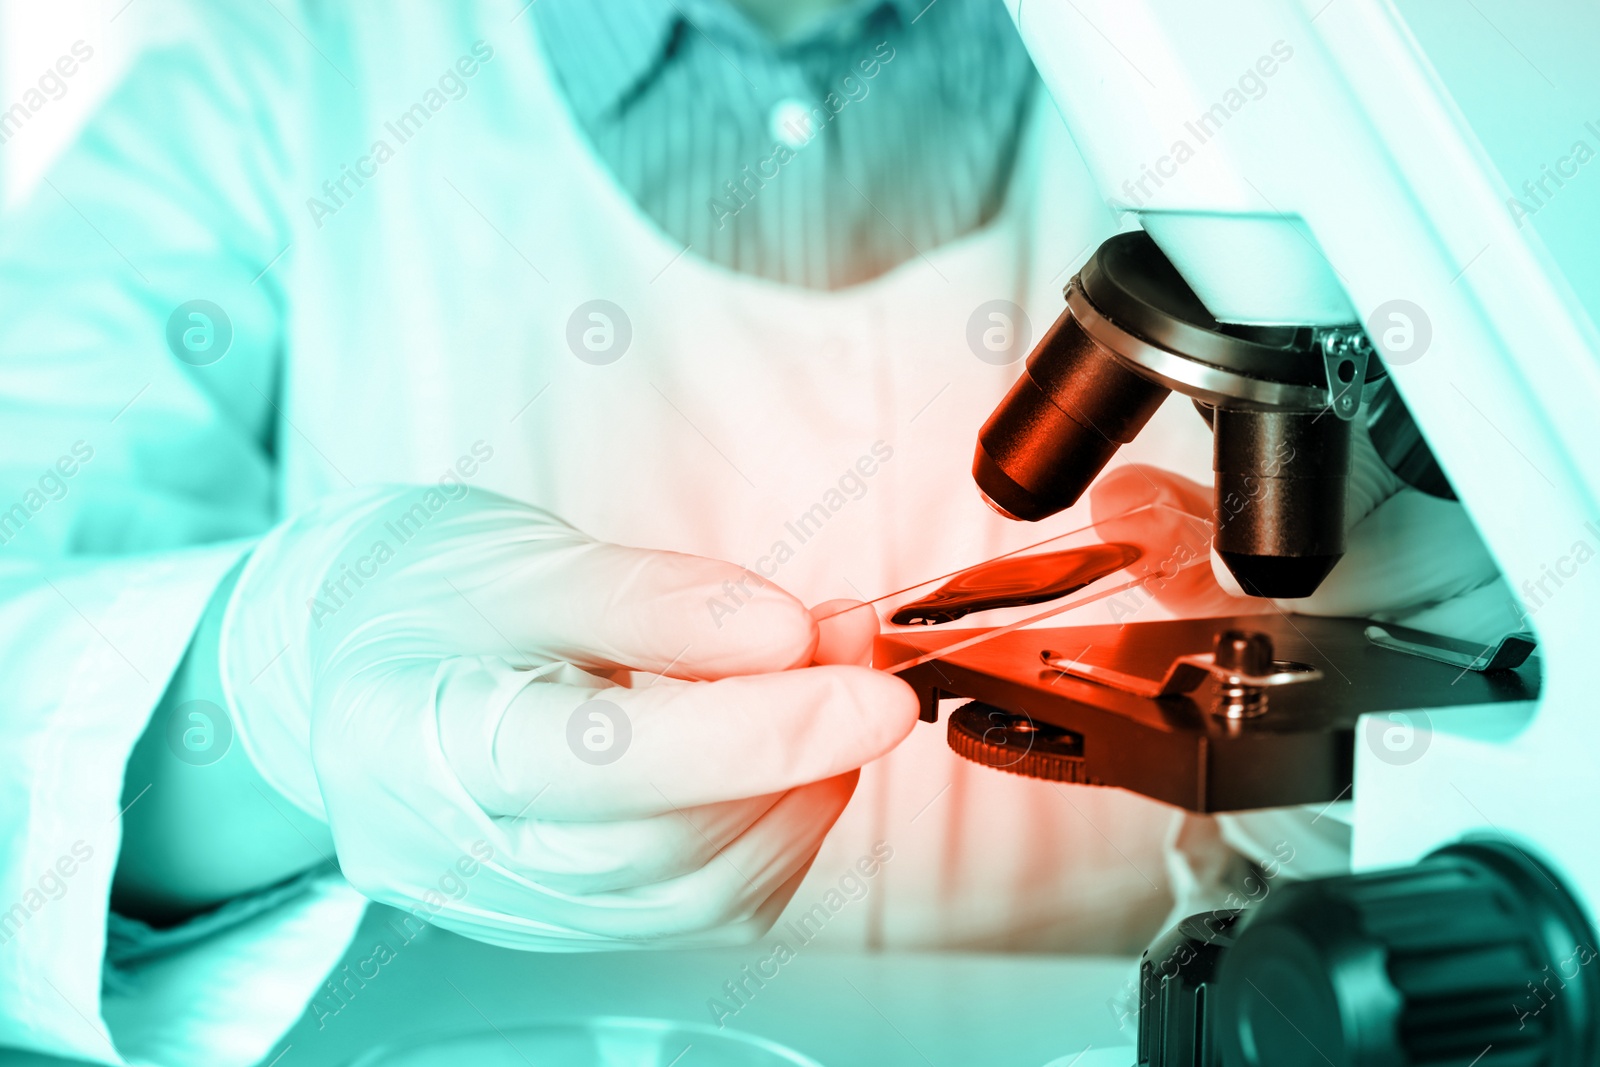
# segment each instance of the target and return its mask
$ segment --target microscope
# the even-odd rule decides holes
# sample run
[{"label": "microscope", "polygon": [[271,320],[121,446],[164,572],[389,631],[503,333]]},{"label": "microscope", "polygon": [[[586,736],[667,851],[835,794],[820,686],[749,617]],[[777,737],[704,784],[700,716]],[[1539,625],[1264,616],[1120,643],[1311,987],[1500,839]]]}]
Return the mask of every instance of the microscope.
[{"label": "microscope", "polygon": [[[1214,552],[1249,596],[1282,600],[1314,592],[1344,553],[1345,498],[1356,434],[1409,486],[1462,502],[1513,590],[1546,575],[1600,517],[1600,341],[1536,237],[1508,212],[1501,182],[1393,0],[1009,0],[1012,16],[1094,180],[1129,226],[1096,249],[1065,290],[1065,307],[977,438],[972,476],[991,507],[1022,522],[1067,509],[1173,391],[1189,398],[1214,431]],[[947,717],[950,743],[962,756],[1014,774],[1126,789],[1199,813],[1345,804],[1353,831],[1353,874],[1287,883],[1253,906],[1193,916],[1162,936],[1141,962],[1137,1051],[1099,1053],[1095,1063],[1165,1067],[1600,1064],[1599,857],[1591,826],[1600,801],[1589,635],[1600,616],[1600,569],[1579,569],[1492,647],[1363,620],[1269,613],[1094,627],[1013,629],[978,643],[901,631],[881,637],[933,720],[943,698],[967,700]],[[1421,759],[1388,759],[1360,740],[1401,719],[1428,731]]]}]

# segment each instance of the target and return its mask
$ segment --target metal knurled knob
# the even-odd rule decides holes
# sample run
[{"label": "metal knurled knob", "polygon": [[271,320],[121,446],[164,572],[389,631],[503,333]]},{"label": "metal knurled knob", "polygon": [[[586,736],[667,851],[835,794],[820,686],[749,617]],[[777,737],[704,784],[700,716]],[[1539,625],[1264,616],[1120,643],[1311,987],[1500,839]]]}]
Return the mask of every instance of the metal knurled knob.
[{"label": "metal knurled knob", "polygon": [[957,754],[981,765],[1022,775],[1067,783],[1090,784],[1084,752],[1083,737],[1071,731],[993,706],[974,701],[959,708],[949,716],[948,743]]}]

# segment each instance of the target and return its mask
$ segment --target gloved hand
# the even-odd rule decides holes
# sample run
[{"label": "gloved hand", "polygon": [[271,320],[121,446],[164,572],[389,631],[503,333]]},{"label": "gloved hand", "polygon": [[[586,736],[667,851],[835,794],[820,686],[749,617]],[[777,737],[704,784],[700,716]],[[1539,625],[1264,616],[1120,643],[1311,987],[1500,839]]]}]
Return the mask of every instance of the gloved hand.
[{"label": "gloved hand", "polygon": [[[695,944],[743,942],[764,933],[787,902],[852,793],[860,766],[890,750],[916,722],[916,701],[904,682],[855,664],[868,657],[877,622],[868,609],[836,616],[820,628],[797,600],[736,566],[698,557],[597,543],[541,510],[492,494],[458,486],[344,493],[279,528],[259,546],[239,582],[223,626],[222,670],[240,741],[264,777],[294,803],[328,823],[347,879],[367,895],[474,938],[521,948],[574,949],[643,941]],[[732,616],[708,608],[732,588],[743,603]]]},{"label": "gloved hand", "polygon": [[[1242,603],[1222,588],[1204,562],[1211,552],[1212,489],[1168,470],[1129,462],[1105,471],[1089,490],[1090,511],[1100,536],[1106,541],[1127,540],[1135,543],[1168,546],[1165,554],[1148,556],[1135,567],[1144,576],[1139,587],[1141,595],[1168,607],[1176,616],[1196,618],[1252,613],[1251,603]],[[1151,504],[1164,506],[1140,511]]]},{"label": "gloved hand", "polygon": [[[1263,602],[1247,597],[1213,550],[1209,576],[1188,572],[1166,587],[1150,583],[1157,599],[1192,617],[1249,612],[1252,605],[1314,615],[1368,617],[1487,644],[1523,626],[1513,596],[1460,503],[1435,498],[1405,485],[1382,461],[1360,423],[1352,437],[1352,461],[1347,503],[1348,531],[1346,553],[1311,597]],[[1106,472],[1090,490],[1091,506],[1096,522],[1147,503],[1160,502],[1209,518],[1213,510],[1212,489],[1154,467],[1127,465]]]}]

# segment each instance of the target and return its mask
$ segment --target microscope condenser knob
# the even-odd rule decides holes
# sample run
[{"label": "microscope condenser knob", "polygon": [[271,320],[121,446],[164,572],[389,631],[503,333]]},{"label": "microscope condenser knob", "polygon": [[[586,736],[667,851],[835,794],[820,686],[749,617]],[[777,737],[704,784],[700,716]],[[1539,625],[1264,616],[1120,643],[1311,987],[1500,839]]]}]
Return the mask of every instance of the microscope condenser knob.
[{"label": "microscope condenser knob", "polygon": [[1225,1067],[1279,1067],[1286,1064],[1326,1064],[1330,1067],[1587,1067],[1600,1061],[1600,974],[1595,933],[1581,907],[1548,868],[1509,843],[1474,840],[1442,848],[1411,867],[1281,885],[1246,916],[1219,968],[1216,1017]]}]

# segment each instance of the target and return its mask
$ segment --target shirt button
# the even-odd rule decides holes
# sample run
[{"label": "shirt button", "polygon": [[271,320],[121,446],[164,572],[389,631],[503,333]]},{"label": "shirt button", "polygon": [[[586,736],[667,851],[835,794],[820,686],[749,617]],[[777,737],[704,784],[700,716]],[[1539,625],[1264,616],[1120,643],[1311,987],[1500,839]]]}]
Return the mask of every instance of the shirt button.
[{"label": "shirt button", "polygon": [[799,99],[789,98],[775,104],[769,115],[769,133],[775,140],[791,149],[799,149],[808,143],[814,135],[814,118],[810,107]]}]

